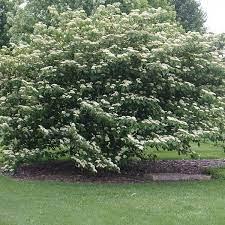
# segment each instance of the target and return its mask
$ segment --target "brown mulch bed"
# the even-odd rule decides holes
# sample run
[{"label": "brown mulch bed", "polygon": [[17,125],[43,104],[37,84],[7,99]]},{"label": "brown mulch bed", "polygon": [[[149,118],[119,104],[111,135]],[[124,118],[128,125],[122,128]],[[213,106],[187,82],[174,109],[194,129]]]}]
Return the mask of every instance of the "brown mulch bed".
[{"label": "brown mulch bed", "polygon": [[138,183],[147,182],[151,180],[146,174],[158,173],[173,174],[186,174],[192,175],[203,174],[206,168],[218,167],[225,166],[225,160],[159,160],[157,161],[134,161],[121,168],[121,173],[110,172],[102,170],[97,174],[93,174],[86,171],[81,170],[75,167],[74,163],[70,161],[55,161],[49,162],[30,165],[24,165],[19,167],[15,173],[14,178],[18,179],[29,180],[51,180],[67,182],[77,182],[112,183]]}]

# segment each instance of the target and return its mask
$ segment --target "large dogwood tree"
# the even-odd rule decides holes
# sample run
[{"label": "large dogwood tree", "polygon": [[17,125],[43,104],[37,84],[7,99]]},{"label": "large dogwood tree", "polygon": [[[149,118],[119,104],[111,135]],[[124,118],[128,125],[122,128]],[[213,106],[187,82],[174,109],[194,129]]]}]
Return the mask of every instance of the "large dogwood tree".
[{"label": "large dogwood tree", "polygon": [[144,10],[132,10],[127,14],[123,12],[115,5],[99,6],[93,15],[89,16],[82,10],[68,10],[61,12],[53,6],[48,7],[48,22],[39,22],[34,25],[33,32],[28,36],[27,41],[17,43],[8,48],[1,49],[0,56],[0,108],[1,142],[4,147],[5,170],[12,170],[20,163],[37,159],[45,156],[55,158],[65,157],[70,158],[79,166],[97,172],[98,168],[106,168],[119,171],[121,162],[133,156],[142,157],[143,151],[147,146],[182,152],[190,152],[190,142],[208,138],[215,140],[223,139],[225,118],[224,113],[224,98],[221,93],[224,88],[224,68],[221,58],[213,49],[214,38],[196,33],[186,33],[176,22],[176,18],[173,11],[163,9],[148,8]]}]

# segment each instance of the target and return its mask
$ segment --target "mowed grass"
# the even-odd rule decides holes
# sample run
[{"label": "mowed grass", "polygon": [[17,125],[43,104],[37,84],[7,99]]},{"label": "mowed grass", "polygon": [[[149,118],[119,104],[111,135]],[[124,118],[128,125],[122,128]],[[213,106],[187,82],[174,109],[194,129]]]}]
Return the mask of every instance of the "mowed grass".
[{"label": "mowed grass", "polygon": [[[138,184],[72,184],[56,182],[26,181],[18,181],[11,178],[0,176],[0,225],[198,225],[202,224],[207,225],[225,225],[225,169],[217,170],[208,171],[215,177],[220,179],[203,182],[169,182]],[[225,158],[222,148],[217,147],[209,143],[205,143],[199,148],[193,146],[202,158]],[[181,159],[185,156],[178,156],[176,152],[157,152],[162,159]]]},{"label": "mowed grass", "polygon": [[215,180],[208,182],[183,182],[136,184],[70,184],[53,182],[25,181],[18,181],[4,177],[0,177],[0,225],[198,225],[202,224],[207,225],[224,225],[225,219],[225,181],[219,180]]},{"label": "mowed grass", "polygon": [[[214,144],[215,143],[209,142],[205,142],[207,143],[201,143],[201,145],[199,146],[195,143],[192,144],[192,150],[194,151],[200,156],[199,159],[224,159],[225,157],[225,153],[222,147]],[[184,154],[178,155],[179,154],[175,151],[170,151],[158,150],[149,148],[147,151],[147,154],[155,154],[157,155],[157,159],[191,159],[191,156],[189,155],[182,155]]]}]

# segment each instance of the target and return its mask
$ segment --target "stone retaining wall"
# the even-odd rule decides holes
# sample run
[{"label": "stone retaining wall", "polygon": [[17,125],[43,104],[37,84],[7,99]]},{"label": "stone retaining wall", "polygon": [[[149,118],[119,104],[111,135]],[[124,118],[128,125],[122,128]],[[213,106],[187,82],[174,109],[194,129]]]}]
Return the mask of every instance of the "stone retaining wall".
[{"label": "stone retaining wall", "polygon": [[206,168],[211,168],[225,166],[225,159],[223,160],[167,160],[147,161],[140,161],[132,162],[124,168],[127,171],[134,171],[134,173],[138,173],[136,172],[143,173],[173,173],[194,174],[200,174],[204,172]]}]

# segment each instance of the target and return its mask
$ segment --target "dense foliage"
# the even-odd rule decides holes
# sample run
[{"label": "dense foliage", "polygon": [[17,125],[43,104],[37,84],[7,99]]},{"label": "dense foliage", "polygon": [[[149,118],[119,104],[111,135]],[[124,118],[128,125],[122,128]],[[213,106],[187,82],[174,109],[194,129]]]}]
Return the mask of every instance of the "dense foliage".
[{"label": "dense foliage", "polygon": [[215,36],[213,40],[214,40],[213,48],[215,49],[213,49],[216,53],[217,51],[218,56],[223,59],[224,63],[225,61],[225,33],[221,33],[223,34],[216,35],[216,39]]},{"label": "dense foliage", "polygon": [[12,42],[17,43],[21,41],[28,41],[29,36],[33,31],[35,23],[42,22],[49,26],[51,25],[51,21],[48,9],[49,5],[54,5],[59,12],[63,12],[69,9],[75,10],[78,9],[84,9],[88,16],[89,15],[93,14],[98,7],[102,4],[106,5],[116,3],[122,12],[129,13],[133,9],[139,9],[143,10],[150,6],[156,8],[160,7],[167,10],[176,12],[176,20],[184,27],[186,31],[203,31],[204,29],[205,15],[201,8],[199,3],[195,0],[124,0],[78,0],[74,1],[68,0],[0,0],[0,46],[8,44],[10,36]]},{"label": "dense foliage", "polygon": [[6,20],[7,20],[6,13],[6,7],[4,2],[2,0],[0,3],[0,46],[2,46],[6,41],[7,43],[7,38],[5,30]]},{"label": "dense foliage", "polygon": [[204,24],[206,20],[206,16],[203,10],[199,1],[197,0],[170,0],[173,6],[174,4],[177,15],[177,20],[179,21],[186,31],[194,31],[201,32],[205,31],[205,29]]},{"label": "dense foliage", "polygon": [[[69,8],[73,10],[78,9],[84,9],[88,16],[89,15],[93,14],[98,6],[102,4],[106,5],[109,4],[118,3],[118,6],[122,12],[129,13],[133,9],[145,9],[150,6],[156,8],[160,7],[164,9],[170,10],[174,10],[176,13],[176,20],[184,27],[186,31],[204,31],[205,14],[197,0],[77,0],[75,1],[67,0],[14,0],[14,5],[16,1],[17,6],[22,3],[23,7],[16,7],[15,17],[11,18],[7,26],[12,26],[10,33],[12,34],[12,38],[13,42],[17,42],[21,40],[27,40],[27,36],[33,32],[33,27],[36,22],[43,22],[50,26],[51,23],[49,15],[48,6],[53,5],[56,7],[59,12],[63,12]],[[0,0],[8,3],[8,0]]]},{"label": "dense foliage", "polygon": [[205,137],[216,140],[223,138],[224,122],[224,100],[221,96],[221,91],[224,87],[224,68],[218,55],[212,52],[213,48],[214,38],[200,35],[199,33],[186,33],[177,25],[174,12],[163,9],[148,8],[144,11],[138,10],[131,10],[130,14],[123,13],[115,4],[97,8],[95,13],[88,17],[84,10],[68,10],[62,13],[54,7],[48,7],[48,21],[34,24],[34,31],[25,38],[23,43],[14,44],[11,49],[1,48],[0,61],[0,107],[1,141],[4,148],[5,170],[12,170],[19,163],[37,159],[45,156],[55,158],[65,157],[73,159],[77,165],[96,172],[98,168],[106,167],[110,169],[119,170],[120,162],[132,156],[142,157],[143,149],[148,146],[183,152],[189,151],[189,141],[199,141]]},{"label": "dense foliage", "polygon": [[168,3],[168,0],[123,0],[78,0],[74,1],[68,0],[30,0],[28,1],[24,1],[23,7],[18,7],[14,17],[11,19],[10,26],[11,26],[10,33],[12,37],[11,39],[15,44],[21,41],[29,41],[29,35],[33,32],[34,24],[38,22],[42,22],[49,26],[52,25],[51,16],[48,9],[49,6],[54,5],[58,12],[61,13],[69,9],[73,10],[80,9],[84,9],[88,16],[94,13],[98,6],[116,3],[122,12],[129,13],[133,9],[141,9],[143,10],[149,6],[149,5],[155,8],[162,7],[168,9],[172,9]]},{"label": "dense foliage", "polygon": [[7,21],[8,14],[12,13],[14,10],[13,11],[14,2],[12,1],[4,0],[0,0],[0,47],[2,47],[4,45],[8,45],[10,37],[9,36],[8,30],[9,28]]}]

